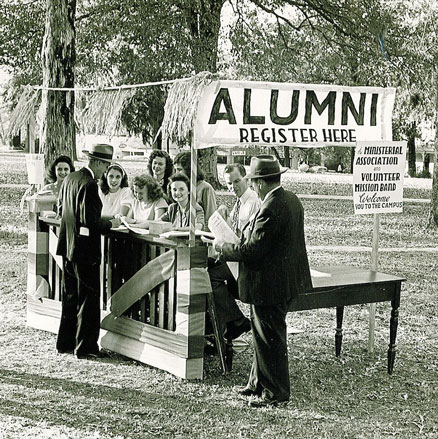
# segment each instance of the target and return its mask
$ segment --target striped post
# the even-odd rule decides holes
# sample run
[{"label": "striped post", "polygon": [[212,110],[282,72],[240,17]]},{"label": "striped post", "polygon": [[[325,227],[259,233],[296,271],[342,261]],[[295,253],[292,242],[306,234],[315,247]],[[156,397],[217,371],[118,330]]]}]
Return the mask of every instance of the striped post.
[{"label": "striped post", "polygon": [[195,143],[194,136],[194,132],[192,137],[191,152],[191,164],[190,187],[190,213],[189,236],[189,247],[195,247],[195,237],[196,215],[196,198],[197,176],[197,151],[194,147]]},{"label": "striped post", "polygon": [[211,285],[207,270],[207,247],[198,245],[194,247],[189,247],[181,246],[177,248],[176,300],[177,306],[175,319],[176,323],[175,334],[182,335],[187,339],[187,356],[184,373],[184,378],[195,379],[203,378],[203,358],[205,326],[206,297],[211,291]]},{"label": "striped post", "polygon": [[36,199],[32,199],[28,204],[29,208],[28,233],[28,267],[27,290],[27,325],[33,328],[56,332],[59,325],[60,306],[60,302],[49,299],[51,292],[50,285],[48,281],[49,273],[49,226],[39,220],[40,211],[45,209]]}]

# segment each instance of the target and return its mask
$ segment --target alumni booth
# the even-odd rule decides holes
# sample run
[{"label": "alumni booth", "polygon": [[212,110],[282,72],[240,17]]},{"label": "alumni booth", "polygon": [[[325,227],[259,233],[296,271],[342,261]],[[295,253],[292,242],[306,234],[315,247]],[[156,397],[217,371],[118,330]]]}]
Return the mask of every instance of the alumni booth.
[{"label": "alumni booth", "polygon": [[[210,75],[203,74],[187,80],[176,81],[171,87],[166,105],[162,133],[163,137],[179,141],[190,138],[192,158],[191,194],[195,194],[197,153],[199,149],[215,146],[280,146],[319,147],[331,145],[355,147],[358,142],[388,142],[392,140],[391,121],[395,90],[387,88],[230,81],[217,80]],[[195,231],[195,197],[191,196],[190,231],[186,233],[162,233],[152,230],[147,234],[126,229],[117,229],[102,237],[101,290],[101,347],[186,378],[203,378],[203,369],[206,299],[211,291],[207,267],[208,248]],[[342,336],[342,321],[344,306],[361,303],[392,301],[388,358],[388,373],[393,369],[401,283],[404,279],[378,272],[375,265],[371,270],[343,267],[319,267],[312,271],[313,290],[297,298],[289,311],[330,307],[337,308],[336,355],[340,355]],[[27,325],[57,333],[61,311],[62,262],[56,251],[59,220],[44,217],[41,212],[47,209],[42,198],[35,198],[29,206]],[[400,211],[400,204],[394,203],[391,212]],[[388,193],[394,186],[387,185]]]}]

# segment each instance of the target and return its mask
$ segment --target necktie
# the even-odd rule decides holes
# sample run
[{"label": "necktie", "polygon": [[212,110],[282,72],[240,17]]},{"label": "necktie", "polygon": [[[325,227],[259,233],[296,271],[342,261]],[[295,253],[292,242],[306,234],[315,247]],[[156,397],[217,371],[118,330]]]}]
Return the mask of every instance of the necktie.
[{"label": "necktie", "polygon": [[234,232],[238,235],[240,234],[238,233],[239,227],[239,214],[241,203],[240,199],[238,198],[236,202],[235,207],[231,221],[232,223],[232,228]]}]

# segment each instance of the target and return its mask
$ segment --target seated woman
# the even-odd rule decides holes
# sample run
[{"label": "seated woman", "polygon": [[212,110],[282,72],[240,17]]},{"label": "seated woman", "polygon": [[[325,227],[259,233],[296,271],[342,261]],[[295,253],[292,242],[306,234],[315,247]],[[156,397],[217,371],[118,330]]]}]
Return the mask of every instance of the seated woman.
[{"label": "seated woman", "polygon": [[59,155],[53,162],[47,172],[47,179],[50,183],[46,184],[41,190],[41,192],[50,193],[56,196],[58,196],[60,188],[65,177],[70,173],[75,171],[74,165],[70,157],[63,155]]},{"label": "seated woman", "polygon": [[155,149],[151,153],[148,160],[148,171],[149,175],[153,176],[159,183],[162,188],[166,197],[166,192],[169,178],[173,172],[173,164],[172,160],[167,152],[160,150]]},{"label": "seated woman", "polygon": [[[190,204],[189,200],[190,182],[187,176],[182,173],[177,173],[172,176],[169,181],[169,189],[170,195],[175,202],[168,207],[167,212],[159,219],[163,221],[171,222],[175,230],[189,230],[190,216]],[[204,227],[204,213],[202,207],[196,202],[196,229],[201,231]]]},{"label": "seated woman", "polygon": [[168,205],[163,196],[163,192],[159,183],[151,176],[146,174],[142,174],[135,177],[132,184],[132,192],[134,196],[127,215],[122,217],[123,220],[131,224],[135,224],[135,227],[142,228],[149,228],[149,221],[158,220],[166,212]]},{"label": "seated woman", "polygon": [[132,202],[132,196],[130,188],[128,186],[128,178],[126,172],[122,166],[116,163],[112,163],[108,168],[99,181],[99,195],[103,205],[101,215],[103,217],[109,219],[115,218],[118,214],[122,215],[128,213],[129,206]]},{"label": "seated woman", "polygon": [[[204,210],[205,220],[205,229],[208,230],[208,221],[210,217],[217,208],[216,195],[212,186],[204,180],[204,174],[198,165],[197,175],[196,200]],[[174,166],[175,172],[184,173],[190,180],[191,166],[191,155],[190,151],[182,151],[175,156],[174,161]]]}]

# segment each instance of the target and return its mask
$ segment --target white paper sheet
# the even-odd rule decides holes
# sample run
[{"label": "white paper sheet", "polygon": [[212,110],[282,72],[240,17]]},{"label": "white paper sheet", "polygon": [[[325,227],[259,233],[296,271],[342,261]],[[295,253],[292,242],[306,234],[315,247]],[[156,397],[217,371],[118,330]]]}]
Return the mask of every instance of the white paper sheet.
[{"label": "white paper sheet", "polygon": [[131,224],[130,224],[123,219],[121,219],[122,224],[129,230],[137,234],[144,235],[150,234],[149,230],[145,229],[132,227]]},{"label": "white paper sheet", "polygon": [[331,277],[331,275],[330,273],[326,273],[311,269],[310,270],[311,277],[316,277],[314,278],[323,277]]},{"label": "white paper sheet", "polygon": [[[210,230],[217,239],[220,239],[228,243],[237,244],[241,241],[239,238],[230,227],[218,211],[215,211],[209,219],[208,224]],[[238,277],[238,262],[227,262],[228,266],[236,281]]]}]

